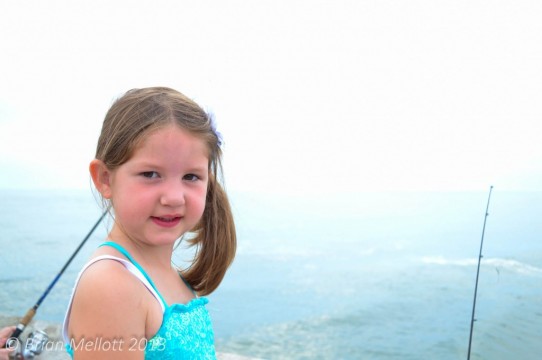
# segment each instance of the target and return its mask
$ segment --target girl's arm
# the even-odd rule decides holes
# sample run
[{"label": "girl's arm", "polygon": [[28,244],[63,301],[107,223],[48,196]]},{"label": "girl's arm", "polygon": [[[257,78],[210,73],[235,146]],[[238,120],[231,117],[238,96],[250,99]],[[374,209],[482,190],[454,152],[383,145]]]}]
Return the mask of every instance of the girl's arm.
[{"label": "girl's arm", "polygon": [[83,274],[78,284],[71,311],[69,326],[69,334],[71,339],[71,346],[74,351],[74,359],[143,359],[144,355],[145,333],[148,308],[148,293],[138,279],[126,270],[123,265],[115,261],[102,260],[89,267]]}]

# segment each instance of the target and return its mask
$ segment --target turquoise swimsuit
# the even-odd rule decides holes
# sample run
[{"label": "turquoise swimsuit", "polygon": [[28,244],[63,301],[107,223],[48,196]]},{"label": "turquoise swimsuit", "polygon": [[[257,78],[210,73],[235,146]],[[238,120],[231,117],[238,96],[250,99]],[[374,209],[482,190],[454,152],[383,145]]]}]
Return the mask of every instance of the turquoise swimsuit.
[{"label": "turquoise swimsuit", "polygon": [[[142,268],[123,247],[113,242],[106,242],[100,246],[109,246],[113,247],[123,254],[129,261],[109,255],[103,255],[93,259],[83,267],[75,284],[64,322],[63,335],[68,353],[73,357],[73,345],[77,347],[78,343],[70,339],[68,335],[69,316],[71,311],[71,306],[76,287],[81,275],[89,266],[98,261],[106,259],[114,260],[121,263],[142,282],[159,302],[163,310],[163,318],[161,326],[155,335],[148,341],[144,339],[145,351],[145,359],[215,359],[214,335],[209,314],[205,306],[209,301],[203,297],[196,297],[186,304],[174,304],[168,306],[151,279]],[[134,339],[130,342],[124,341],[128,346],[138,349],[142,344]]]}]

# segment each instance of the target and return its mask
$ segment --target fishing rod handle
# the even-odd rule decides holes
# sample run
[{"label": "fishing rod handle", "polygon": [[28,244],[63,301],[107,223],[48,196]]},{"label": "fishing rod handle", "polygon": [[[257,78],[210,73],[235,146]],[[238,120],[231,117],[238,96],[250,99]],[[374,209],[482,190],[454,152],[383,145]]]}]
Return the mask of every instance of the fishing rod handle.
[{"label": "fishing rod handle", "polygon": [[5,348],[8,344],[9,340],[14,341],[11,339],[18,339],[20,335],[28,324],[29,324],[32,319],[36,313],[36,309],[37,308],[33,307],[29,309],[25,315],[21,320],[14,331],[13,332],[4,346]]}]

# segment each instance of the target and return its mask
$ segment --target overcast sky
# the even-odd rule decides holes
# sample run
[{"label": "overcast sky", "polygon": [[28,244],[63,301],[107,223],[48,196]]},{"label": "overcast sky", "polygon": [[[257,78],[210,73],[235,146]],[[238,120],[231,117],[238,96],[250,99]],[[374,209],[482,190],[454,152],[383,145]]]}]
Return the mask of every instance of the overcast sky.
[{"label": "overcast sky", "polygon": [[1,1],[0,6],[0,170],[0,188],[89,188],[88,163],[93,157],[101,122],[112,101],[127,89],[159,85],[174,87],[214,111],[225,140],[225,173],[228,189],[274,193],[323,193],[389,190],[487,190],[491,184],[502,190],[542,190],[542,1],[448,1],[428,0],[396,1],[91,1],[30,1]]}]

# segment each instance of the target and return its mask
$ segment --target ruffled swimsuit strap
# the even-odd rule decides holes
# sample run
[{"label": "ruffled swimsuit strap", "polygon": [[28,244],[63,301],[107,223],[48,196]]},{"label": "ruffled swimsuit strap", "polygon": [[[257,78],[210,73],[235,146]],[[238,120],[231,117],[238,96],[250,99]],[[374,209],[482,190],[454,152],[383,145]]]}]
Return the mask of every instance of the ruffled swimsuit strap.
[{"label": "ruffled swimsuit strap", "polygon": [[164,308],[167,308],[168,306],[165,300],[158,290],[154,283],[145,271],[126,250],[122,246],[117,243],[112,242],[108,241],[103,243],[98,247],[109,246],[114,248],[125,256],[139,271],[145,278],[152,287],[162,303]]}]

